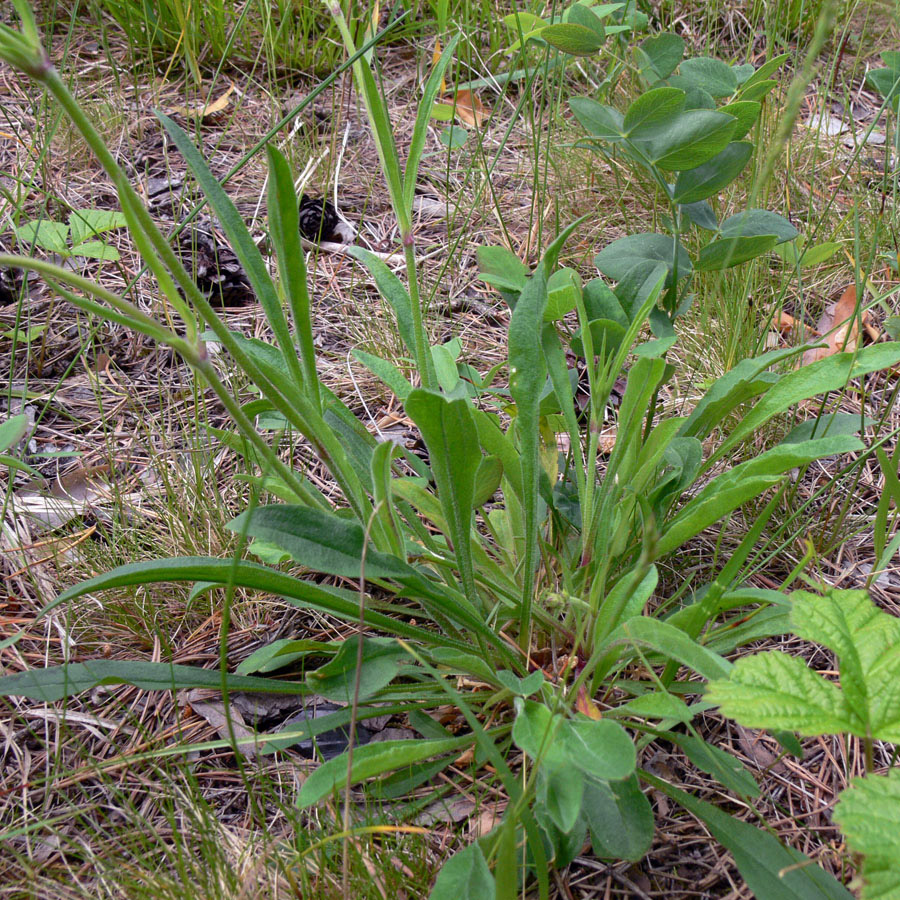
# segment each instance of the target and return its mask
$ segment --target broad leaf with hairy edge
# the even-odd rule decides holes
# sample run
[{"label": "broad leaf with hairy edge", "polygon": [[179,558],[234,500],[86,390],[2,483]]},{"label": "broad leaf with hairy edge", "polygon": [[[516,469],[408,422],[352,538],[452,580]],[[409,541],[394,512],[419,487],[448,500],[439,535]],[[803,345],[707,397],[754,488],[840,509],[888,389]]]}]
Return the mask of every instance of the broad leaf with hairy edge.
[{"label": "broad leaf with hairy edge", "polygon": [[755,896],[761,900],[853,900],[853,895],[834,878],[802,853],[784,846],[776,837],[761,829],[737,819],[714,806],[643,771],[642,778],[658,790],[678,803],[707,826],[714,837],[731,852],[740,873]]},{"label": "broad leaf with hairy edge", "polygon": [[[331,700],[341,703],[352,703],[355,693],[360,701],[367,699],[391,682],[397,674],[401,661],[409,656],[407,652],[397,641],[390,638],[376,637],[372,638],[352,637],[345,640],[332,660],[315,670],[307,673],[306,682],[312,692]],[[358,650],[362,640],[362,653]]]},{"label": "broad leaf with hairy edge", "polygon": [[862,874],[865,882],[862,892],[863,900],[898,900],[900,896],[900,770],[894,768],[885,775],[871,775],[852,779],[849,788],[842,792],[832,816],[846,838],[849,850],[863,855]]},{"label": "broad leaf with hairy edge", "polygon": [[478,605],[472,558],[472,516],[476,477],[482,458],[477,431],[468,402],[462,398],[450,400],[435,392],[417,388],[409,394],[405,404],[406,412],[418,427],[428,450],[439,499],[447,522],[465,593],[473,605]]},{"label": "broad leaf with hairy edge", "polygon": [[[50,702],[73,696],[100,685],[130,684],[143,690],[173,690],[191,688],[222,689],[224,675],[217,669],[204,669],[181,665],[127,660],[95,660],[84,662],[32,670],[0,678],[0,696],[21,696],[41,701]],[[226,674],[224,679],[230,691],[237,690],[289,694],[309,694],[309,688],[305,684],[257,677]]]},{"label": "broad leaf with hairy edge", "polygon": [[429,896],[429,900],[496,900],[496,884],[487,865],[483,852],[478,843],[473,843],[450,858],[441,868],[434,886]]},{"label": "broad leaf with hairy edge", "polygon": [[557,741],[569,764],[594,778],[611,781],[625,779],[633,773],[636,763],[635,749],[631,739],[621,725],[609,719],[593,720],[580,715],[574,719],[564,721],[557,733]]},{"label": "broad leaf with hairy edge", "polygon": [[[390,771],[407,767],[432,757],[456,751],[474,742],[474,735],[465,735],[460,737],[437,740],[405,740],[374,743],[354,748],[350,783],[357,783]],[[345,753],[324,763],[314,770],[303,784],[297,801],[300,808],[312,806],[347,785],[347,754]]]},{"label": "broad leaf with hairy edge", "polygon": [[641,791],[636,777],[632,776],[624,781],[609,782],[586,780],[582,803],[582,811],[590,830],[594,852],[600,857],[606,859],[626,859],[636,861],[643,857],[651,845],[654,831],[654,817],[649,801]]}]

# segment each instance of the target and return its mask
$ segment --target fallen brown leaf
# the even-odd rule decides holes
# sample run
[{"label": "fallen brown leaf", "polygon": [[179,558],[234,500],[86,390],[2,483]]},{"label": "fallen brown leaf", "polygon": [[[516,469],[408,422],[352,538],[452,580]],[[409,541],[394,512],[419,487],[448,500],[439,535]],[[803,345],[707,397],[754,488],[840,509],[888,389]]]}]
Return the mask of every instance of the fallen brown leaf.
[{"label": "fallen brown leaf", "polygon": [[224,112],[229,107],[231,96],[236,88],[232,82],[227,89],[215,100],[207,102],[205,105],[192,107],[177,107],[170,111],[172,114],[176,114],[188,117],[199,118],[204,122],[208,122]]},{"label": "fallen brown leaf", "polygon": [[804,365],[841,352],[854,352],[859,344],[860,333],[859,326],[861,317],[865,322],[868,313],[863,312],[862,316],[857,316],[857,295],[855,285],[850,285],[844,291],[838,301],[828,306],[817,324],[817,332],[825,337],[826,346],[809,349],[803,356]]},{"label": "fallen brown leaf", "polygon": [[576,711],[580,712],[592,719],[597,720],[602,719],[602,712],[592,699],[587,696],[585,687],[583,685],[579,687],[576,699],[575,706]]},{"label": "fallen brown leaf", "polygon": [[456,109],[456,116],[465,124],[471,127],[481,128],[488,115],[488,111],[478,96],[469,90],[461,90],[456,93],[455,103]]}]

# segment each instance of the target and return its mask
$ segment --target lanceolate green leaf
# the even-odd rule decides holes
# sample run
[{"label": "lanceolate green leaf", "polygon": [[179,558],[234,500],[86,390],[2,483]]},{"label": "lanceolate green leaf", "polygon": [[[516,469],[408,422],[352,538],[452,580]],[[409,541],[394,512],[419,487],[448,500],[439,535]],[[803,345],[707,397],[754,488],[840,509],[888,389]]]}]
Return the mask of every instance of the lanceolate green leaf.
[{"label": "lanceolate green leaf", "polygon": [[407,412],[419,428],[429,452],[431,466],[445,518],[448,523],[464,590],[472,605],[478,607],[472,560],[472,515],[476,476],[482,459],[477,432],[468,403],[465,399],[449,400],[436,392],[418,389],[409,394],[405,406]]},{"label": "lanceolate green leaf", "polygon": [[704,823],[720,843],[731,852],[740,872],[750,889],[759,900],[853,900],[853,895],[834,878],[802,853],[784,846],[772,834],[738,819],[644,771],[641,778],[678,803]]},{"label": "lanceolate green leaf", "polygon": [[[464,735],[460,737],[437,740],[405,740],[380,742],[354,748],[350,784],[360,782],[387,772],[407,767],[426,759],[458,750],[474,742],[474,735]],[[346,785],[348,772],[347,753],[321,764],[305,781],[298,797],[298,804],[302,809],[313,805]]]},{"label": "lanceolate green leaf", "polygon": [[521,466],[521,480],[526,521],[525,556],[522,575],[523,589],[520,617],[520,641],[528,647],[534,574],[537,561],[536,553],[538,522],[537,509],[540,470],[538,429],[539,397],[546,373],[540,343],[543,314],[547,299],[545,266],[541,264],[529,279],[516,304],[509,327],[508,345],[510,372],[510,392],[516,404]]},{"label": "lanceolate green leaf", "polygon": [[233,203],[185,132],[172,119],[158,111],[158,116],[195,176],[244,268],[256,296],[261,304],[294,380],[299,389],[303,384],[303,375],[278,295],[261,254]]},{"label": "lanceolate green leaf", "polygon": [[[224,675],[217,669],[204,669],[181,665],[125,660],[94,660],[86,662],[32,670],[0,678],[0,696],[22,696],[46,702],[50,702],[73,696],[100,685],[130,684],[144,690],[173,690],[191,688],[221,689]],[[237,690],[292,694],[306,694],[310,692],[305,684],[258,677],[226,674],[224,678],[229,690]]]},{"label": "lanceolate green leaf", "polygon": [[[43,610],[42,615],[77,597],[107,589],[166,582],[208,582],[220,585],[230,584],[282,597],[300,608],[315,609],[330,613],[346,621],[358,622],[360,618],[359,598],[357,593],[306,581],[255,563],[241,562],[235,565],[233,560],[198,557],[183,557],[148,561],[121,566],[69,588]],[[363,619],[372,627],[417,641],[470,650],[472,645],[410,624],[366,607]]]},{"label": "lanceolate green leaf", "polygon": [[397,277],[380,258],[362,247],[352,246],[347,250],[350,254],[365,264],[370,271],[382,297],[389,303],[394,312],[400,336],[410,353],[415,356],[416,349],[414,321],[409,293]]},{"label": "lanceolate green leaf", "polygon": [[900,363],[900,342],[888,342],[865,347],[856,353],[841,353],[819,360],[785,376],[769,390],[765,397],[744,417],[731,434],[707,462],[705,468],[713,464],[740,442],[774,416],[784,412],[801,401],[829,391],[843,389],[851,379],[860,377],[870,372],[892,367]]}]

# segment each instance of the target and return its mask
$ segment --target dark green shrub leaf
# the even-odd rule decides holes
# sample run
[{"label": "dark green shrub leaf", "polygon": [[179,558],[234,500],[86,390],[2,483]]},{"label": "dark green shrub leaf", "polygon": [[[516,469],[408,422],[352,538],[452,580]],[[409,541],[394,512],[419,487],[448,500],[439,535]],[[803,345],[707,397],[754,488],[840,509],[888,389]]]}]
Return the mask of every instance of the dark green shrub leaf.
[{"label": "dark green shrub leaf", "polygon": [[737,79],[731,67],[722,61],[714,58],[706,57],[699,57],[685,60],[681,63],[679,71],[682,77],[694,86],[707,92],[714,98],[730,97],[737,90]]},{"label": "dark green shrub leaf", "polygon": [[452,856],[442,867],[428,900],[496,900],[496,887],[494,879],[488,867],[483,853],[478,843],[474,843]]},{"label": "dark green shrub leaf", "polygon": [[701,249],[696,265],[697,271],[716,271],[731,267],[761,255],[772,249],[778,241],[778,237],[774,235],[760,235],[749,237],[734,237],[722,238],[712,242]]},{"label": "dark green shrub leaf", "polygon": [[314,671],[307,673],[306,681],[311,690],[321,696],[339,703],[352,703],[358,681],[358,699],[365,700],[390,683],[397,674],[401,661],[409,655],[394,639],[380,637],[362,638],[362,660],[358,667],[359,637],[352,637],[344,641],[332,660]]},{"label": "dark green shrub leaf", "polygon": [[652,843],[654,828],[653,814],[649,802],[640,789],[636,775],[624,781],[604,782],[586,781],[582,802],[582,808],[591,836],[594,852],[600,857],[606,859],[624,859],[636,861],[643,857]]},{"label": "dark green shrub leaf", "polygon": [[776,235],[778,239],[777,244],[796,238],[798,234],[797,229],[785,218],[773,212],[759,209],[751,209],[731,216],[722,223],[721,230],[722,237],[745,237],[765,235]]},{"label": "dark green shrub leaf", "polygon": [[576,118],[585,130],[591,135],[613,143],[623,141],[624,121],[622,114],[617,110],[609,106],[604,105],[590,98],[580,97],[570,99],[569,104]]},{"label": "dark green shrub leaf", "polygon": [[638,59],[639,68],[648,80],[665,79],[675,71],[683,57],[685,46],[684,40],[680,36],[669,33],[663,33],[644,40],[636,52]]},{"label": "dark green shrub leaf", "polygon": [[754,148],[752,144],[747,142],[732,142],[714,158],[700,166],[679,174],[675,184],[673,199],[679,203],[694,203],[710,197],[732,182],[748,164]]},{"label": "dark green shrub leaf", "polygon": [[[627,314],[629,324],[638,316],[653,293],[659,290],[660,281],[669,269],[669,275],[665,280],[665,284],[671,284],[674,274],[670,266],[654,259],[646,258],[629,267],[624,277],[619,280],[614,292],[620,304]],[[679,242],[677,259],[678,265],[678,279],[684,278],[691,270],[690,259]],[[686,261],[688,266],[686,272],[682,267]],[[672,238],[665,238],[671,242],[675,243]]]},{"label": "dark green shrub leaf", "polygon": [[[683,246],[674,237],[661,234],[646,233],[625,236],[614,241],[598,253],[594,260],[596,267],[605,275],[617,281],[622,281],[640,263],[664,263],[670,278],[676,263],[679,277],[689,274],[692,269],[691,260]],[[652,278],[656,269],[652,266],[639,270],[640,281],[643,285]],[[626,300],[616,291],[623,308],[629,312],[635,308],[633,302],[626,304]]]},{"label": "dark green shrub leaf", "polygon": [[695,109],[683,112],[671,123],[665,134],[653,141],[648,149],[650,158],[659,168],[670,171],[681,171],[695,168],[720,153],[730,141],[737,124],[734,117],[713,110]]},{"label": "dark green shrub leaf", "polygon": [[623,123],[625,134],[633,140],[645,140],[657,137],[669,127],[673,118],[682,111],[685,101],[684,91],[671,87],[661,87],[649,91],[635,100],[628,109],[625,115]]}]

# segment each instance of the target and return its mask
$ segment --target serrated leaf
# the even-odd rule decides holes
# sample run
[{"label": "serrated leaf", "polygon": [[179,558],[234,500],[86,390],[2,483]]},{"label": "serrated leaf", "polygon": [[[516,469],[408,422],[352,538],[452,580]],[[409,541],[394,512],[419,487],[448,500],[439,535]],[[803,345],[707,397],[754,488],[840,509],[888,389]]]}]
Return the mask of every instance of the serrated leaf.
[{"label": "serrated leaf", "polygon": [[840,827],[850,850],[863,855],[862,872],[865,882],[862,892],[863,900],[896,900],[900,895],[900,770],[894,768],[885,775],[871,775],[853,778],[849,787],[841,793],[834,811],[834,820]]}]

